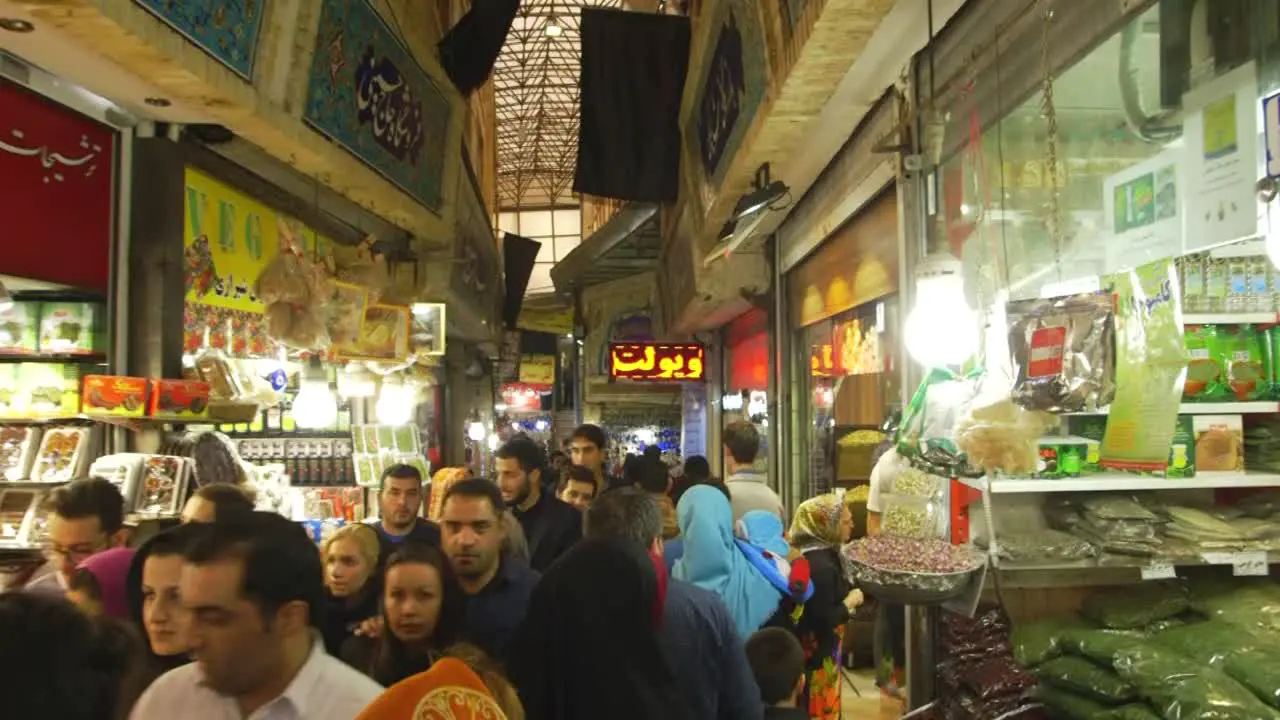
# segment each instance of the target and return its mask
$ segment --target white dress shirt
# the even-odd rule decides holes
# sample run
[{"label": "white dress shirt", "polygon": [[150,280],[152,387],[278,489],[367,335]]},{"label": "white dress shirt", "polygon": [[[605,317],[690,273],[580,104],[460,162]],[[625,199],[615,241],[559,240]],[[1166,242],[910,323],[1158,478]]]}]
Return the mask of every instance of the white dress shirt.
[{"label": "white dress shirt", "polygon": [[[383,688],[372,680],[326,653],[322,639],[317,635],[314,639],[310,656],[289,685],[280,696],[264,705],[243,720],[352,720],[382,692]],[[197,664],[193,662],[170,671],[158,678],[141,696],[129,718],[134,720],[242,720],[242,716],[236,699],[219,694],[206,686]]]}]

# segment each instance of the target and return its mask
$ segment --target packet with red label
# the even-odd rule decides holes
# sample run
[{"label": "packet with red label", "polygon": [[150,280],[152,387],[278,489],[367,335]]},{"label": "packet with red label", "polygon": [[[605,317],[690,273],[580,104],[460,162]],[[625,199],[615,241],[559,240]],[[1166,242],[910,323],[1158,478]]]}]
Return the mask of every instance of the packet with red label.
[{"label": "packet with red label", "polygon": [[1089,293],[1064,297],[1010,302],[1006,309],[1009,325],[1009,341],[1015,378],[1011,400],[1025,409],[1059,413],[1092,411],[1110,402],[1115,393],[1115,329],[1114,306],[1109,294]]}]

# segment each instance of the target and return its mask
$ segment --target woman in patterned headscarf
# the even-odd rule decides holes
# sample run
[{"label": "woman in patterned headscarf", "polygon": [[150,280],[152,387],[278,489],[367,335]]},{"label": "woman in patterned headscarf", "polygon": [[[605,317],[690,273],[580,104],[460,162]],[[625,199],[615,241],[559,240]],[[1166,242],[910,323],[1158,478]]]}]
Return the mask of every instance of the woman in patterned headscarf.
[{"label": "woman in patterned headscarf", "polygon": [[435,473],[430,484],[427,514],[427,518],[433,522],[438,523],[443,509],[444,498],[449,488],[458,482],[471,476],[470,470],[465,467],[447,467],[439,470]]},{"label": "woman in patterned headscarf", "polygon": [[802,702],[806,702],[810,717],[816,720],[833,720],[841,715],[841,675],[839,657],[845,627],[853,610],[861,604],[862,594],[846,579],[839,553],[840,545],[846,542],[852,529],[852,516],[840,497],[834,494],[825,494],[806,501],[799,506],[793,520],[790,537],[792,547],[804,554],[810,565],[813,594],[806,603],[796,630],[806,656],[806,682]]}]

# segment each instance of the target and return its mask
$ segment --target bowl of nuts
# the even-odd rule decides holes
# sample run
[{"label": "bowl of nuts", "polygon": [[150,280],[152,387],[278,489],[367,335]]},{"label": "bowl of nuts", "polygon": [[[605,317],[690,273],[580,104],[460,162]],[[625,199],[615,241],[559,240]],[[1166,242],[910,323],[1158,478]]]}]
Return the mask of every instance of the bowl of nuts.
[{"label": "bowl of nuts", "polygon": [[843,547],[842,554],[847,570],[864,592],[883,600],[900,604],[920,605],[942,603],[962,595],[968,587],[975,573],[986,564],[986,554],[968,545],[954,545],[939,538],[923,538],[881,534],[856,540]]}]

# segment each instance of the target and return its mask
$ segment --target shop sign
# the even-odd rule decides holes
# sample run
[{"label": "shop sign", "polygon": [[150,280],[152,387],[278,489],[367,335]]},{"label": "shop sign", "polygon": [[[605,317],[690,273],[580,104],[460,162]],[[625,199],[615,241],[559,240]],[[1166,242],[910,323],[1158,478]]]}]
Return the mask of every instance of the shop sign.
[{"label": "shop sign", "polygon": [[444,200],[443,186],[447,143],[453,107],[444,91],[418,64],[367,0],[323,0],[314,56],[309,73],[304,122],[349,151],[429,209],[440,213]]},{"label": "shop sign", "polygon": [[1106,242],[1106,272],[1116,272],[1147,263],[1154,259],[1182,255],[1183,238],[1181,206],[1186,185],[1180,176],[1181,161],[1176,151],[1167,150],[1153,158],[1107,178],[1104,183],[1104,216],[1110,224],[1110,236]]},{"label": "shop sign", "polygon": [[520,359],[519,379],[520,383],[536,385],[550,385],[554,384],[556,359],[554,355],[540,354],[523,354]]},{"label": "shop sign", "polygon": [[520,383],[504,384],[499,391],[502,401],[507,407],[507,411],[522,412],[537,411],[541,409],[541,395],[552,391],[551,385],[533,385]]},{"label": "shop sign", "polygon": [[37,279],[105,293],[108,285],[112,226],[112,186],[114,175],[114,133],[107,128],[0,79],[0,207],[4,220],[4,240],[0,244],[0,272],[11,276]]},{"label": "shop sign", "polygon": [[718,187],[728,166],[727,160],[735,155],[764,95],[765,77],[762,28],[759,8],[754,0],[719,0],[714,7],[711,26],[714,34],[713,51],[702,68],[694,121],[698,146],[697,153],[706,176],[713,186]]},{"label": "shop sign", "polygon": [[1183,101],[1185,115],[1184,130],[1185,176],[1188,180],[1186,197],[1187,209],[1184,252],[1190,253],[1257,234],[1259,210],[1255,187],[1258,173],[1257,73],[1255,64],[1251,62],[1185,94]]},{"label": "shop sign", "polygon": [[220,0],[134,0],[141,6],[244,79],[251,82],[266,0],[243,0],[237,3]]},{"label": "shop sign", "polygon": [[700,343],[672,344],[651,343],[610,343],[610,378],[615,380],[622,379],[640,381],[683,381],[704,379],[704,369],[705,347]]},{"label": "shop sign", "polygon": [[540,332],[566,336],[574,331],[574,309],[570,306],[532,307],[526,302],[521,309],[517,324],[520,329],[531,332]]}]

